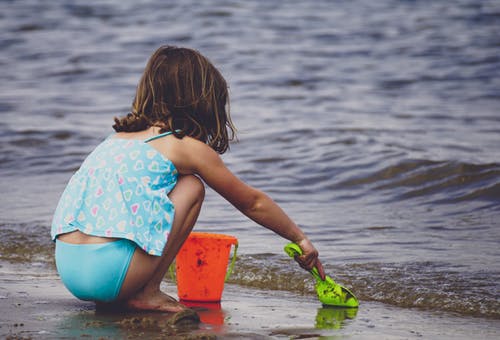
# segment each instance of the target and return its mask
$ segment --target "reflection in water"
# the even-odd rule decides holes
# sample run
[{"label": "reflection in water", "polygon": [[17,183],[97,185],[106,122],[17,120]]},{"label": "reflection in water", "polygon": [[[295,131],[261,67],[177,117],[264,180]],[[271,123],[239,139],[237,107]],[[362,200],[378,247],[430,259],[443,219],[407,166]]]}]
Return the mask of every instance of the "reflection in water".
[{"label": "reflection in water", "polygon": [[198,302],[184,301],[183,299],[182,303],[188,307],[192,308],[199,316],[201,322],[207,325],[210,325],[213,330],[219,331],[223,329],[225,318],[226,313],[222,310],[220,302]]},{"label": "reflection in water", "polygon": [[358,308],[353,308],[323,307],[318,309],[315,326],[318,329],[338,329],[342,328],[344,324],[346,319],[350,320],[355,318],[358,312]]},{"label": "reflection in water", "polygon": [[61,321],[54,333],[59,337],[66,338],[73,338],[88,337],[97,339],[102,338],[136,338],[143,337],[147,338],[156,337],[169,337],[174,335],[193,334],[200,330],[199,325],[200,320],[195,312],[191,310],[187,310],[176,313],[138,312],[128,312],[115,309],[99,310],[94,311],[87,311],[79,313],[71,314],[66,317],[61,317]]},{"label": "reflection in water", "polygon": [[116,313],[114,318],[108,313],[101,313],[90,311],[86,311],[84,312],[71,314],[65,317],[61,317],[60,325],[57,328],[57,333],[59,337],[74,338],[86,337],[95,338],[108,338],[121,335],[126,336],[121,331],[119,326],[116,322]]}]

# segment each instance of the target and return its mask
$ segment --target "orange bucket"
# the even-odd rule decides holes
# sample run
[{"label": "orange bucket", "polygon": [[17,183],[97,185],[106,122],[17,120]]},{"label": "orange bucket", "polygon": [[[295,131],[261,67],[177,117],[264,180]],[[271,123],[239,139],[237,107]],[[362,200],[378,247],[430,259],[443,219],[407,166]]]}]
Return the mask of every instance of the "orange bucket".
[{"label": "orange bucket", "polygon": [[[221,300],[224,284],[232,271],[236,257],[236,253],[238,245],[238,241],[235,237],[227,235],[197,232],[191,232],[187,239],[176,256],[176,270],[178,294],[180,300],[190,301],[213,302],[217,302]],[[232,244],[235,246],[232,260],[228,270],[229,257]]]}]

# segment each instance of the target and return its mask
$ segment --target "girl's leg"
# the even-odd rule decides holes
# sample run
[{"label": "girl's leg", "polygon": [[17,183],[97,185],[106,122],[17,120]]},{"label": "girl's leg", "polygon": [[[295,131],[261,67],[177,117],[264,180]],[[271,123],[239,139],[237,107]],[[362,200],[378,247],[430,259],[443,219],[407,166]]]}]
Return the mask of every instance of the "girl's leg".
[{"label": "girl's leg", "polygon": [[154,310],[176,312],[186,308],[173,298],[160,291],[160,284],[173,260],[191,231],[199,215],[204,197],[205,191],[204,185],[196,176],[189,176],[180,176],[176,185],[169,196],[175,207],[175,215],[171,231],[163,253],[161,257],[148,255],[140,249],[136,249],[120,292],[118,299],[126,302],[130,308],[145,310]]}]

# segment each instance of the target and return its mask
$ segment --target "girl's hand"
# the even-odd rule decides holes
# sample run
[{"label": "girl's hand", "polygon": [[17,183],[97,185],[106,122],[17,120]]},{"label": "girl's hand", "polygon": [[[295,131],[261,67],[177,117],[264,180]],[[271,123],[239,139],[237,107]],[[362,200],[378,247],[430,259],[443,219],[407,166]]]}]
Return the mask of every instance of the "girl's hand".
[{"label": "girl's hand", "polygon": [[297,243],[304,253],[300,256],[296,256],[295,259],[304,270],[310,271],[314,268],[317,268],[319,274],[323,281],[325,279],[325,275],[323,267],[318,257],[318,252],[309,240],[306,238],[298,242]]}]

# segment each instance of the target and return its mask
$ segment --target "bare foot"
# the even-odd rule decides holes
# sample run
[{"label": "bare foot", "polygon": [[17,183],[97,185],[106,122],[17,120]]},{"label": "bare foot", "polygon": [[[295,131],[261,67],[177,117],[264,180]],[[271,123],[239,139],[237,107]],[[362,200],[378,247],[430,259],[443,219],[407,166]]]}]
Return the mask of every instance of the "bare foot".
[{"label": "bare foot", "polygon": [[135,310],[151,311],[170,312],[179,312],[188,308],[178,302],[172,297],[158,290],[153,293],[147,293],[142,291],[138,293],[134,296],[128,299],[126,303],[129,308]]}]

